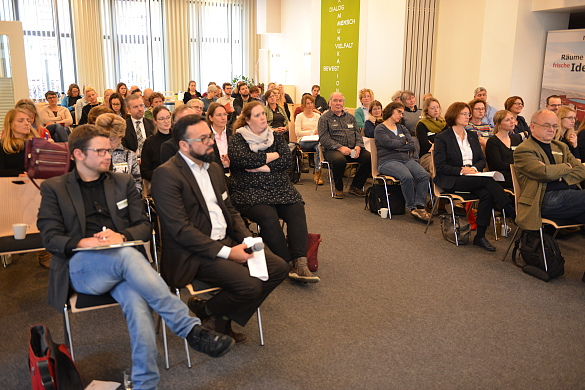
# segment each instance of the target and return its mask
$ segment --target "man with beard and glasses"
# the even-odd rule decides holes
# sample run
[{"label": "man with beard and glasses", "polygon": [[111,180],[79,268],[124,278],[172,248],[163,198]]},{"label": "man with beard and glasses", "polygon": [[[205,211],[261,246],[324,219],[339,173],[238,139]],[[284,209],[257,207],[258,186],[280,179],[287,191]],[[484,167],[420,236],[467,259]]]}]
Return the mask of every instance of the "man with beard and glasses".
[{"label": "man with beard and glasses", "polygon": [[243,83],[239,85],[237,91],[240,97],[235,98],[233,103],[233,107],[237,115],[241,114],[242,110],[247,103],[254,101],[259,101],[259,99],[252,98],[250,94],[248,84]]},{"label": "man with beard and glasses", "polygon": [[172,287],[184,287],[197,279],[223,289],[206,302],[196,297],[189,298],[188,307],[204,321],[204,327],[232,336],[238,344],[247,340],[246,334],[233,332],[231,325],[232,320],[243,327],[266,298],[288,275],[289,268],[286,262],[265,248],[266,263],[269,277],[265,282],[250,276],[249,269],[243,265],[254,255],[245,252],[247,245],[243,244],[243,239],[252,235],[232,204],[225,182],[223,168],[214,161],[214,134],[199,115],[186,115],[173,126],[173,137],[179,146],[179,152],[155,170],[152,181],[152,193],[162,225],[163,250],[161,274]]}]

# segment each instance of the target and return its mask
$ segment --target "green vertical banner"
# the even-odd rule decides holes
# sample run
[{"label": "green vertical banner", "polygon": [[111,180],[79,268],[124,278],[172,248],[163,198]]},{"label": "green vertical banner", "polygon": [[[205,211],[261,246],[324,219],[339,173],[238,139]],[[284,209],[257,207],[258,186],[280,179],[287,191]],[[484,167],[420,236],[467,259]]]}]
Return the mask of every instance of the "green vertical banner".
[{"label": "green vertical banner", "polygon": [[338,91],[343,93],[346,99],[345,107],[356,107],[357,82],[358,74],[358,50],[359,34],[360,0],[321,0],[321,21],[320,78],[321,95],[328,99],[331,93]]}]

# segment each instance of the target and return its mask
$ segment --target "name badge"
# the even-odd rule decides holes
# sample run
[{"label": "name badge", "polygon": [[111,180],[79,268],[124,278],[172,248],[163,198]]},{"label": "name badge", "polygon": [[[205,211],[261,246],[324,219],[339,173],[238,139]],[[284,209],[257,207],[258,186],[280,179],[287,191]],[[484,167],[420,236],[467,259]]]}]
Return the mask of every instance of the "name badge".
[{"label": "name badge", "polygon": [[126,162],[122,162],[124,163],[119,163],[113,164],[113,168],[115,172],[124,173],[128,173],[128,163]]},{"label": "name badge", "polygon": [[552,154],[555,155],[562,155],[562,152],[554,151],[552,151]]},{"label": "name badge", "polygon": [[399,137],[405,137],[405,135],[404,134],[400,134]]},{"label": "name badge", "polygon": [[511,146],[511,150],[515,151],[514,150],[518,147],[516,146]]},{"label": "name badge", "polygon": [[353,124],[348,124],[348,128],[352,129],[353,128],[354,128]]},{"label": "name badge", "polygon": [[128,201],[129,200],[125,199],[121,201],[116,203],[117,206],[119,210],[121,210],[127,207],[128,207]]},{"label": "name badge", "polygon": [[227,191],[224,191],[221,196],[222,196],[222,200],[226,201],[224,200],[226,200],[228,196]]},{"label": "name badge", "polygon": [[430,136],[432,136],[436,134],[432,132],[428,132],[427,134],[428,138]]}]

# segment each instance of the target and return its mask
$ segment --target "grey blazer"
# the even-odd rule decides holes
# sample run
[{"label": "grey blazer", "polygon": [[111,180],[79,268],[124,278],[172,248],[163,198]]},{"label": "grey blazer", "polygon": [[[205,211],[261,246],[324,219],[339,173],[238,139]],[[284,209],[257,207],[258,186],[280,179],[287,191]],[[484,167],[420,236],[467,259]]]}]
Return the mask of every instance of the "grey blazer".
[{"label": "grey blazer", "polygon": [[[66,254],[66,248],[70,239],[79,240],[86,237],[85,232],[86,226],[85,209],[77,177],[76,170],[65,175],[49,179],[41,184],[41,192],[42,198],[39,210],[37,225],[40,231],[44,246],[53,256],[50,267],[48,294],[48,303],[61,312],[69,294],[69,269],[68,262],[71,256]],[[137,240],[150,241],[151,226],[146,216],[144,203],[136,189],[134,179],[128,174],[105,172],[106,177],[104,184],[108,208],[117,232],[123,234],[129,240]],[[118,206],[119,202],[127,200],[127,207]]]}]

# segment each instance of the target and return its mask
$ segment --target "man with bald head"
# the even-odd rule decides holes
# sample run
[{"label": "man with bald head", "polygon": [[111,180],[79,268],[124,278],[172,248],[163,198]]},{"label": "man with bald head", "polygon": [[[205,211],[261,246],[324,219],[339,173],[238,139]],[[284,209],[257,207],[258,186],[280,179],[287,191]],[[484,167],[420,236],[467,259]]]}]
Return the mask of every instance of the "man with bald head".
[{"label": "man with bald head", "polygon": [[526,230],[538,230],[541,226],[541,217],[556,219],[570,219],[580,223],[585,223],[585,190],[582,190],[579,183],[585,180],[585,166],[570,153],[565,143],[554,139],[558,126],[558,120],[555,113],[545,108],[536,112],[532,117],[530,127],[532,135],[517,147],[514,153],[514,164],[522,192],[518,205],[516,222],[519,227]]},{"label": "man with bald head", "polygon": [[365,196],[363,189],[364,184],[371,172],[370,154],[364,147],[363,139],[355,117],[344,110],[345,99],[342,93],[336,92],[331,94],[329,104],[330,110],[321,115],[318,124],[319,141],[322,146],[326,160],[332,165],[332,171],[335,184],[334,198],[339,199],[344,198],[343,187],[343,174],[347,163],[356,161],[360,164],[348,192],[356,196]]}]

